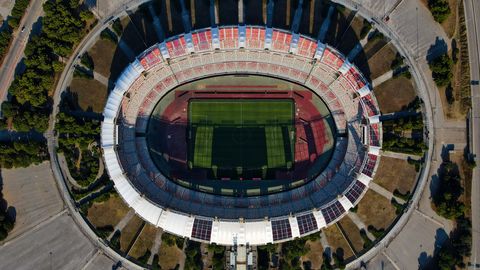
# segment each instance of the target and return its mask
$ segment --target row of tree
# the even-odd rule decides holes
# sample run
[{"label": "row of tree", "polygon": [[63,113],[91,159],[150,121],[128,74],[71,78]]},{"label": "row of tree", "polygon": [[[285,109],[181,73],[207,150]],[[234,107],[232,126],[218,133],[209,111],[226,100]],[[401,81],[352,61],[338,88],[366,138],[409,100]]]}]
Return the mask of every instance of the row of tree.
[{"label": "row of tree", "polygon": [[40,34],[31,38],[25,49],[25,71],[20,75],[15,78],[9,90],[12,97],[9,102],[3,102],[2,111],[12,120],[14,129],[20,128],[23,132],[28,129],[34,129],[40,132],[45,131],[46,127],[45,123],[48,123],[48,115],[51,110],[51,100],[49,96],[54,85],[55,74],[61,71],[64,66],[62,61],[68,57],[85,32],[86,21],[92,16],[90,11],[87,10],[81,11],[78,0],[50,0],[45,2],[43,8],[45,14],[43,18],[42,30]]},{"label": "row of tree", "polygon": [[471,222],[465,215],[466,206],[460,199],[464,191],[461,184],[461,179],[458,166],[450,161],[444,161],[440,168],[438,189],[433,197],[433,202],[436,211],[439,215],[449,219],[455,220],[456,225],[455,229],[451,232],[449,240],[443,245],[435,257],[435,262],[438,269],[447,270],[466,267],[464,262],[464,258],[470,256],[471,252],[472,239]]},{"label": "row of tree", "polygon": [[38,164],[45,160],[48,156],[46,145],[44,141],[40,142],[34,141],[24,142],[26,141],[16,141],[12,142],[4,142],[0,143],[0,168],[26,167],[32,164]]},{"label": "row of tree", "polygon": [[7,20],[7,24],[0,32],[0,62],[4,57],[6,53],[13,38],[13,32],[18,26],[20,21],[24,14],[26,9],[31,1],[29,0],[16,0],[10,15]]}]

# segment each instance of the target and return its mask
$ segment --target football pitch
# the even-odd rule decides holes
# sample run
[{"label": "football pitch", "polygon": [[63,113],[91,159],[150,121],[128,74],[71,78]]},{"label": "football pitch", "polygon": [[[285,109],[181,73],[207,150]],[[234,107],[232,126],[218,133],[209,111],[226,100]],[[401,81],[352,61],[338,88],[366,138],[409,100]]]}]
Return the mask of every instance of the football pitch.
[{"label": "football pitch", "polygon": [[290,169],[293,163],[295,139],[294,119],[295,107],[293,100],[287,99],[190,99],[188,109],[189,134],[188,139],[188,157],[190,166],[194,168],[202,168],[226,171],[235,170],[235,175],[241,177],[245,172],[253,170],[281,169]]}]

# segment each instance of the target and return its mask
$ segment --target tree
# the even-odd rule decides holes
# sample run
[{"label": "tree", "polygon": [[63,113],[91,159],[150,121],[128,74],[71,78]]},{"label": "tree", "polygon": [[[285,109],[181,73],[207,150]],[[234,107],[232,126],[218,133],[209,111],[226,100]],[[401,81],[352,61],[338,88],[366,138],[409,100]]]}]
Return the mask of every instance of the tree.
[{"label": "tree", "polygon": [[444,22],[447,19],[451,12],[448,1],[446,0],[429,0],[428,3],[429,8],[435,20],[440,23]]},{"label": "tree", "polygon": [[432,72],[432,75],[433,79],[437,85],[438,86],[446,86],[450,83],[453,76],[452,71],[453,62],[451,58],[449,57],[447,53],[446,53],[438,57],[432,61],[429,65]]}]

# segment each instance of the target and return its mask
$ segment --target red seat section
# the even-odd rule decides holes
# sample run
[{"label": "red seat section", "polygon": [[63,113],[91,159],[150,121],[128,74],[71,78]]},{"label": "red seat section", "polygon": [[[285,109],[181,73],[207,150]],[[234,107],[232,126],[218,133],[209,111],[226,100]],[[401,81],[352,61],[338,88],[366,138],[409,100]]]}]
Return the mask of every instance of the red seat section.
[{"label": "red seat section", "polygon": [[317,43],[309,39],[308,39],[301,37],[300,38],[298,44],[298,49],[297,54],[300,55],[307,57],[313,57],[315,52],[317,48]]},{"label": "red seat section", "polygon": [[147,52],[142,58],[141,56],[140,62],[145,69],[146,70],[150,69],[152,67],[163,60],[162,59],[161,53],[158,47],[155,47],[154,49],[149,52]]},{"label": "red seat section", "polygon": [[356,91],[360,89],[366,85],[366,83],[364,79],[357,70],[357,69],[353,67],[344,75],[349,83],[354,89]]},{"label": "red seat section", "polygon": [[185,55],[188,53],[186,47],[186,42],[184,37],[183,36],[179,38],[171,41],[168,41],[166,44],[169,54],[172,58],[180,56]]},{"label": "red seat section", "polygon": [[343,65],[344,61],[344,59],[338,55],[333,51],[330,48],[326,48],[323,56],[321,60],[322,63],[324,63],[335,70],[337,70]]},{"label": "red seat section", "polygon": [[247,27],[246,30],[246,47],[249,48],[258,49],[262,49],[264,48],[265,34],[265,29],[254,27]]},{"label": "red seat section", "polygon": [[370,118],[370,116],[378,115],[379,113],[377,105],[376,106],[375,102],[371,96],[371,94],[368,94],[361,99],[367,114]]},{"label": "red seat section", "polygon": [[220,47],[223,49],[233,49],[238,48],[238,28],[223,28],[219,30]]},{"label": "red seat section", "polygon": [[212,35],[210,30],[204,30],[206,31],[197,32],[192,34],[192,38],[194,46],[195,52],[199,52],[202,51],[211,50],[212,46]]},{"label": "red seat section", "polygon": [[272,39],[272,50],[280,51],[284,52],[288,52],[290,47],[292,36],[291,34],[278,31],[274,30],[273,32]]}]

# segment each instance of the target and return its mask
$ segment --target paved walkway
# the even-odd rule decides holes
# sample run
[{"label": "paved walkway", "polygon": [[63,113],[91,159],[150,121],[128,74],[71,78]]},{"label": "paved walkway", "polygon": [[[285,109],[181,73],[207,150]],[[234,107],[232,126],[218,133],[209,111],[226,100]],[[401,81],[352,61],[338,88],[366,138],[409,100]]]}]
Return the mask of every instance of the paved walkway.
[{"label": "paved walkway", "polygon": [[381,156],[382,156],[399,159],[406,160],[410,159],[419,160],[422,158],[421,156],[409,154],[395,152],[385,151],[381,151]]},{"label": "paved walkway", "polygon": [[108,240],[110,240],[117,230],[120,231],[122,231],[124,228],[133,217],[135,215],[135,211],[132,209],[129,210],[129,211],[115,227],[112,233],[109,235]]},{"label": "paved walkway", "polygon": [[393,195],[393,193],[389,191],[372,181],[369,184],[369,188],[374,191],[381,195],[390,201],[393,199],[391,198],[395,198],[396,201],[402,204],[405,204],[406,202],[406,201]]},{"label": "paved walkway", "polygon": [[332,253],[332,249],[330,244],[329,244],[326,236],[323,230],[321,230],[320,233],[320,241],[322,246],[324,250],[327,254],[330,257]]},{"label": "paved walkway", "polygon": [[163,231],[159,229],[157,232],[157,233],[154,240],[153,245],[151,248],[151,255],[148,261],[148,264],[151,264],[153,261],[153,256],[154,258],[155,254],[158,254],[159,249],[161,245],[162,241],[161,236],[162,238]]},{"label": "paved walkway", "polygon": [[363,229],[366,233],[367,237],[371,240],[374,241],[375,239],[374,235],[369,232],[366,225],[363,222],[357,214],[350,211],[349,211],[347,215],[357,227],[360,231],[361,230]]},{"label": "paved walkway", "polygon": [[393,76],[393,70],[390,70],[376,78],[372,81],[372,87],[374,88],[388,80],[392,78]]},{"label": "paved walkway", "polygon": [[106,86],[108,90],[109,84],[109,79],[103,75],[95,71],[93,71],[94,79]]}]

